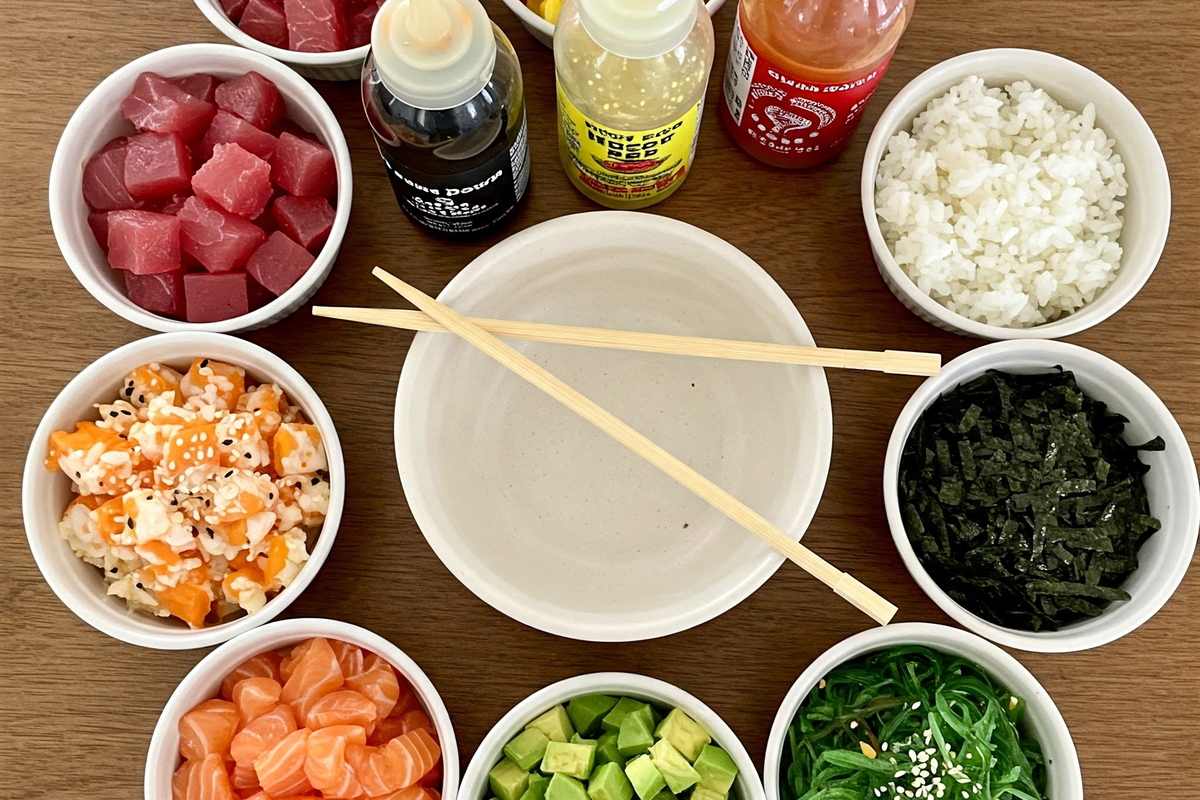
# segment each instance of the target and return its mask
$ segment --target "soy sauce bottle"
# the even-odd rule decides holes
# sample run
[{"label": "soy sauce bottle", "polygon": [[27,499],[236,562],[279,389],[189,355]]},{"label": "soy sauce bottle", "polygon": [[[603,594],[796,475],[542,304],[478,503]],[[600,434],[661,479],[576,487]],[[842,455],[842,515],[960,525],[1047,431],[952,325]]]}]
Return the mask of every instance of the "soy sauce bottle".
[{"label": "soy sauce bottle", "polygon": [[372,34],[372,50],[363,67],[362,88],[364,108],[401,209],[414,223],[432,232],[456,238],[486,234],[502,227],[516,210],[528,187],[530,172],[522,78],[517,55],[504,33],[491,23],[479,0],[387,0],[378,12]]}]

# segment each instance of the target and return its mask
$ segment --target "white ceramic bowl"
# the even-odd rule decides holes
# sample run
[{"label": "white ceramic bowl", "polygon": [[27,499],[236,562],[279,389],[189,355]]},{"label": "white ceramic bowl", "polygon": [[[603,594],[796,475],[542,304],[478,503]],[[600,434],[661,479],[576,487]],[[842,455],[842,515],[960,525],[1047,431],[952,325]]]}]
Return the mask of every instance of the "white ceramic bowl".
[{"label": "white ceramic bowl", "polygon": [[[1190,447],[1174,417],[1152,390],[1135,375],[1107,357],[1075,345],[1051,341],[1017,341],[990,344],[976,349],[946,364],[940,374],[921,385],[900,414],[889,441],[884,468],[884,501],[891,533],[908,571],[931,599],[950,617],[973,632],[1009,647],[1038,652],[1072,652],[1100,646],[1126,635],[1151,618],[1168,600],[1182,580],[1196,548],[1200,519],[1200,486]],[[1145,478],[1151,511],[1162,523],[1162,529],[1151,536],[1139,550],[1139,566],[1122,587],[1133,596],[1130,601],[1113,603],[1098,617],[1071,624],[1058,631],[1028,632],[997,626],[967,611],[943,592],[918,560],[904,527],[898,497],[898,468],[905,444],[918,418],[937,398],[953,388],[992,369],[1018,373],[1044,373],[1058,366],[1073,372],[1082,390],[1130,420],[1123,433],[1126,441],[1139,444],[1161,435],[1167,444],[1164,452],[1142,452],[1139,457],[1151,467]]]},{"label": "white ceramic bowl", "polygon": [[[861,184],[862,210],[876,264],[887,285],[902,303],[921,318],[945,330],[987,339],[1052,339],[1072,335],[1098,324],[1125,306],[1140,290],[1155,269],[1167,239],[1171,207],[1171,189],[1166,164],[1155,135],[1137,109],[1118,89],[1094,72],[1072,61],[1048,53],[1021,49],[991,49],[964,54],[931,67],[908,84],[883,112],[866,147]],[[875,178],[889,139],[899,130],[911,131],[912,120],[933,100],[972,75],[982,77],[990,87],[1024,79],[1045,90],[1065,107],[1079,112],[1090,102],[1095,104],[1097,125],[1116,141],[1114,148],[1125,164],[1129,187],[1120,242],[1124,252],[1118,276],[1090,303],[1069,316],[1031,328],[1012,328],[978,322],[953,312],[920,290],[894,259],[880,229],[875,207]]]},{"label": "white ceramic bowl", "polygon": [[225,36],[240,46],[264,55],[283,63],[308,79],[330,81],[357,81],[361,79],[363,65],[370,47],[366,45],[351,49],[327,53],[314,53],[294,51],[269,45],[247,34],[228,18],[218,0],[195,0],[195,4],[207,19]]},{"label": "white ceramic bowl", "polygon": [[[783,557],[614,441],[462,341],[442,333],[420,333],[407,354],[398,389],[395,430],[398,467],[410,509],[431,547],[460,581],[494,608],[533,627],[563,636],[594,641],[629,641],[668,635],[707,621],[744,600],[777,570]],[[813,339],[786,293],[751,259],[719,238],[681,222],[654,215],[609,211],[563,217],[522,231],[492,248],[461,271],[440,294],[440,301],[473,316],[812,345]],[[828,389],[822,369],[658,355],[516,341],[512,344],[799,539],[820,501],[830,461],[832,422]]]},{"label": "white ceramic bowl", "polygon": [[[535,39],[546,47],[553,48],[553,41],[555,26],[528,7],[525,0],[503,0],[509,9],[516,15],[524,26]],[[726,0],[707,0],[705,6],[710,16],[714,15],[724,4]],[[206,2],[211,0],[196,0],[197,3]]]},{"label": "white ceramic bowl", "polygon": [[753,761],[732,729],[710,708],[693,695],[669,683],[639,674],[612,672],[601,672],[581,675],[552,684],[534,693],[519,703],[499,720],[479,745],[464,774],[458,795],[466,800],[485,800],[490,797],[488,773],[503,757],[503,746],[524,729],[525,725],[555,705],[582,695],[601,693],[613,696],[628,696],[670,708],[679,707],[709,732],[715,744],[725,749],[737,765],[739,772],[730,795],[737,800],[764,800],[763,788]]},{"label": "white ceramic bowl", "polygon": [[[51,220],[57,243],[69,267],[87,291],[110,310],[133,323],[157,331],[200,331],[231,332],[258,329],[284,318],[302,306],[314,294],[331,272],[345,233],[351,209],[353,186],[350,153],[338,120],[321,96],[298,74],[270,57],[229,45],[195,44],[165,48],[142,57],[113,72],[86,97],[65,127],[51,166],[49,198]],[[328,240],[305,275],[283,295],[260,308],[238,317],[214,323],[190,323],[153,314],[130,302],[118,278],[87,224],[88,208],[81,192],[83,169],[90,157],[113,138],[134,133],[132,124],[120,117],[119,106],[141,72],[152,71],[169,78],[204,72],[225,80],[254,70],[276,83],[287,104],[288,117],[312,133],[334,153],[338,177],[338,194],[335,221]]]},{"label": "white ceramic bowl", "polygon": [[802,673],[784,699],[772,725],[766,751],[763,774],[767,800],[780,800],[780,764],[790,725],[797,711],[813,689],[831,670],[847,661],[874,651],[900,645],[923,645],[935,650],[968,659],[984,669],[1000,686],[1025,700],[1028,706],[1020,726],[1040,742],[1046,760],[1048,781],[1046,795],[1049,800],[1082,800],[1084,796],[1081,772],[1076,749],[1069,731],[1057,707],[1035,677],[1013,657],[994,645],[974,635],[946,626],[924,623],[902,623],[868,630],[842,641],[825,652]]},{"label": "white ceramic bowl", "polygon": [[455,734],[448,711],[430,679],[406,653],[386,639],[361,627],[340,621],[317,618],[299,618],[265,625],[224,644],[202,659],[181,682],[167,702],[155,727],[147,755],[144,786],[146,800],[161,800],[171,797],[171,777],[180,764],[178,725],[181,717],[202,701],[219,696],[221,683],[234,668],[255,655],[296,644],[311,638],[320,637],[348,642],[381,656],[407,679],[433,723],[442,752],[443,779],[442,796],[443,800],[455,800],[459,781],[459,757]]},{"label": "white ceramic bowl", "polygon": [[[207,647],[227,640],[274,618],[295,600],[316,575],[332,548],[344,505],[345,473],[342,451],[332,418],[313,388],[284,360],[257,345],[219,333],[166,333],[138,340],[104,355],[72,379],[51,404],[34,435],[25,466],[22,487],[23,520],[30,547],[44,578],[61,601],[86,623],[119,640],[144,647],[171,650]],[[73,496],[71,480],[61,472],[51,472],[43,466],[49,435],[56,430],[72,430],[78,421],[96,418],[93,404],[115,399],[124,376],[135,367],[154,361],[185,369],[195,357],[206,356],[244,367],[251,378],[277,383],[319,429],[329,466],[330,495],[326,520],[298,577],[257,612],[210,627],[193,630],[180,622],[128,610],[124,599],[108,596],[101,571],[77,558],[58,532],[59,519]]]}]

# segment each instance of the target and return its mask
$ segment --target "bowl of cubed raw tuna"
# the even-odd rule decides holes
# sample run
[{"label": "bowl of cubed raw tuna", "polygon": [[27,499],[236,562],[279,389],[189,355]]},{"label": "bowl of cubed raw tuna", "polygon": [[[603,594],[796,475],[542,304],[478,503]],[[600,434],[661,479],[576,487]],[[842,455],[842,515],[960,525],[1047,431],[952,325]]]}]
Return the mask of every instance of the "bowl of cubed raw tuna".
[{"label": "bowl of cubed raw tuna", "polygon": [[194,0],[202,13],[221,33],[239,45],[278,59],[306,77],[318,80],[341,81],[359,80],[369,46],[372,26],[382,0]]},{"label": "bowl of cubed raw tuna", "polygon": [[136,324],[159,331],[200,330],[227,332],[256,329],[277,321],[301,307],[327,278],[337,257],[350,213],[352,186],[349,152],[337,118],[317,92],[292,69],[263,55],[229,45],[193,44],[153,52],[116,71],[87,96],[65,128],[52,165],[49,196],[53,230],[67,264],[88,292],[115,313]]}]

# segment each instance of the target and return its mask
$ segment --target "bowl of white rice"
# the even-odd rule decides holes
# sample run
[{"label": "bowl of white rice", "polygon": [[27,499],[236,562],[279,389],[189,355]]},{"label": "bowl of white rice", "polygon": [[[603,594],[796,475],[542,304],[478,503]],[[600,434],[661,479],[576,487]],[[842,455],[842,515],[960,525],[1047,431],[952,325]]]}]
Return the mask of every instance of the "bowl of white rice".
[{"label": "bowl of white rice", "polygon": [[863,212],[876,264],[889,287],[912,312],[943,329],[988,339],[1051,339],[1071,335],[1098,324],[1127,304],[1148,280],[1161,255],[1169,229],[1171,202],[1169,178],[1161,149],[1147,122],[1123,94],[1093,71],[1056,55],[1024,49],[992,49],[965,54],[934,66],[909,83],[883,112],[866,149],[861,187]]}]

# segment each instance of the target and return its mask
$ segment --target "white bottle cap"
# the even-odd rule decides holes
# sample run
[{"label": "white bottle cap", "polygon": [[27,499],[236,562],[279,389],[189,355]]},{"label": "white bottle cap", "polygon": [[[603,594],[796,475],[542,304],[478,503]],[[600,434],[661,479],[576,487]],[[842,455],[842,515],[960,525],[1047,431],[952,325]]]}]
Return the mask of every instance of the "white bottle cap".
[{"label": "white bottle cap", "polygon": [[700,0],[579,0],[580,17],[584,27],[593,40],[607,51],[626,58],[641,59],[658,57],[678,47],[688,36],[695,24],[700,8]]},{"label": "white bottle cap", "polygon": [[441,110],[456,107],[471,99],[485,87],[493,73],[497,49],[491,23],[479,0],[387,0],[379,10],[372,29],[372,53],[378,74],[386,89],[407,104],[420,109]]}]

